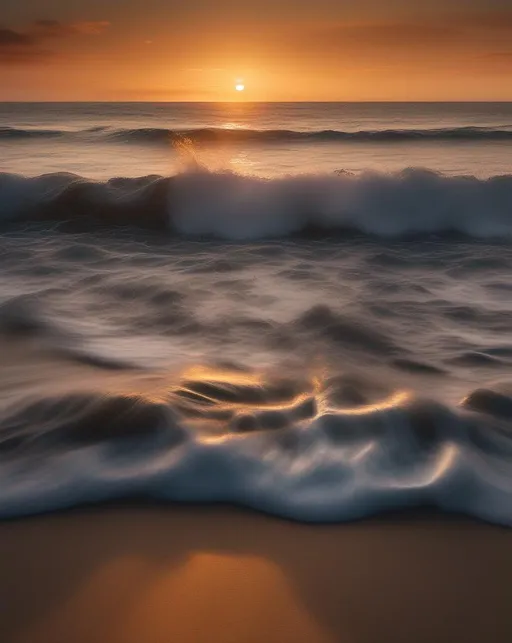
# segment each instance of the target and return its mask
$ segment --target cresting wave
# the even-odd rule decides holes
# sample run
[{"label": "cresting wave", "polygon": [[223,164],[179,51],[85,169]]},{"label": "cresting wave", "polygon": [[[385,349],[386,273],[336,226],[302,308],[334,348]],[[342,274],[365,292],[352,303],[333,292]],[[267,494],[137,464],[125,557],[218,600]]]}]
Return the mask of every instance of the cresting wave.
[{"label": "cresting wave", "polygon": [[69,130],[4,127],[0,127],[0,140],[55,139],[74,141],[82,139],[101,142],[149,144],[168,143],[174,139],[185,138],[193,143],[316,143],[342,142],[371,143],[389,143],[433,141],[443,142],[500,141],[512,141],[512,128],[468,127],[420,129],[397,129],[345,131],[339,130],[298,131],[291,130],[271,129],[258,130],[247,128],[207,128],[185,129],[151,128],[117,129],[103,126],[82,130]]},{"label": "cresting wave", "polygon": [[58,223],[67,229],[88,230],[111,226],[130,226],[167,231],[169,235],[237,240],[248,240],[294,236],[315,237],[354,233],[393,238],[456,234],[474,238],[512,240],[512,175],[505,175],[483,180],[470,176],[452,177],[421,169],[410,169],[394,174],[371,172],[352,174],[341,171],[331,175],[301,175],[270,179],[240,175],[230,172],[212,172],[198,168],[172,177],[113,178],[105,182],[95,182],[70,174],[48,174],[33,178],[10,174],[0,174],[0,222],[3,227],[28,223]]}]

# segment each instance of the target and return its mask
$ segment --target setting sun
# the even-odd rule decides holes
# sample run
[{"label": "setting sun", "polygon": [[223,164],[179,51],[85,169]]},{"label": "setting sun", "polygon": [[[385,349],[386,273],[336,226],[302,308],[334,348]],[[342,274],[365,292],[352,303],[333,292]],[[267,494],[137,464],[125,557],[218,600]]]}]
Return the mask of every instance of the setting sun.
[{"label": "setting sun", "polygon": [[241,92],[245,90],[245,85],[242,83],[237,83],[235,86],[235,90],[239,92]]}]

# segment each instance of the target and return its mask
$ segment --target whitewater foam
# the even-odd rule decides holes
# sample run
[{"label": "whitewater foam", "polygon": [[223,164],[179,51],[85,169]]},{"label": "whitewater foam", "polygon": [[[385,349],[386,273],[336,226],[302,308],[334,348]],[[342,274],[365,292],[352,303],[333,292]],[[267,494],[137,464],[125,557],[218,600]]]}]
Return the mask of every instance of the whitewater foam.
[{"label": "whitewater foam", "polygon": [[365,172],[359,174],[303,175],[266,179],[225,172],[214,172],[198,169],[168,178],[151,176],[136,179],[118,178],[103,182],[94,182],[70,174],[53,174],[32,178],[8,174],[0,174],[0,217],[4,226],[21,222],[64,221],[69,225],[94,227],[127,225],[165,229],[171,234],[241,240],[320,234],[335,235],[350,231],[389,238],[456,233],[479,239],[510,239],[512,235],[512,175],[500,176],[485,180],[470,176],[448,177],[428,170],[412,169],[393,174]]},{"label": "whitewater foam", "polygon": [[[231,381],[212,372],[207,380],[187,381],[170,389],[165,404],[143,395],[70,394],[29,400],[1,413],[0,516],[5,518],[60,509],[79,504],[134,497],[183,502],[232,502],[289,518],[311,522],[352,520],[386,510],[425,506],[460,512],[501,524],[512,525],[512,483],[510,461],[512,454],[512,433],[502,412],[505,403],[510,410],[512,398],[501,392],[474,393],[464,403],[468,411],[414,399],[402,392],[370,405],[342,409],[329,403],[324,386],[316,384],[315,401],[301,396],[278,403],[266,395],[264,382],[237,384],[240,374],[231,374]],[[194,410],[202,422],[214,421],[224,429],[212,434],[186,428]]]},{"label": "whitewater foam", "polygon": [[[0,517],[13,517],[120,498],[139,498],[184,502],[229,502],[303,521],[345,521],[399,508],[431,506],[512,526],[512,390],[510,386],[510,306],[498,291],[484,292],[483,284],[507,278],[511,261],[509,245],[477,243],[386,243],[378,239],[337,242],[208,243],[139,239],[134,235],[63,234],[26,230],[3,236],[2,268],[4,272],[0,311]],[[457,269],[462,277],[448,276],[449,268]]]}]

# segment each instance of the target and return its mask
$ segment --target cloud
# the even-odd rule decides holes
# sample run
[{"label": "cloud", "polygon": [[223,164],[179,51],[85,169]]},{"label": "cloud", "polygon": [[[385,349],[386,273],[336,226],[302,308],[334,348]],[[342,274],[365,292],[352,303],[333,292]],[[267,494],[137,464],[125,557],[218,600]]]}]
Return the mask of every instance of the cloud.
[{"label": "cloud", "polygon": [[417,21],[336,22],[332,23],[302,25],[288,30],[288,44],[295,50],[301,42],[304,50],[315,54],[349,56],[374,55],[379,52],[386,56],[396,55],[398,58],[413,54],[430,55],[441,49],[480,48],[489,48],[493,41],[507,40],[512,29],[512,11],[479,12],[439,14]]},{"label": "cloud", "polygon": [[48,54],[39,45],[38,39],[31,33],[26,33],[17,31],[4,27],[0,27],[0,64],[21,64],[44,59]]},{"label": "cloud", "polygon": [[486,58],[491,59],[504,60],[511,61],[512,63],[512,51],[505,51],[503,52],[494,52],[487,54]]},{"label": "cloud", "polygon": [[418,43],[448,41],[452,40],[457,34],[457,27],[431,24],[385,23],[380,24],[342,25],[328,28],[318,35],[319,38],[350,45],[357,44],[377,46],[410,46]]},{"label": "cloud", "polygon": [[487,73],[493,73],[512,77],[512,51],[499,51],[497,52],[491,52],[480,58],[480,62],[484,67]]},{"label": "cloud", "polygon": [[502,31],[508,31],[512,30],[512,10],[507,11],[493,11],[473,12],[465,15],[455,16],[451,20],[457,21],[460,26],[479,30]]},{"label": "cloud", "polygon": [[38,20],[30,25],[26,31],[18,31],[5,27],[0,27],[0,64],[21,64],[42,61],[52,56],[52,52],[42,47],[45,42],[50,40],[82,35],[89,36],[101,35],[111,24],[106,21],[84,21],[72,23],[65,23],[55,20]]},{"label": "cloud", "polygon": [[106,21],[83,21],[71,23],[63,23],[56,20],[39,20],[32,24],[32,31],[35,36],[41,38],[57,38],[75,35],[99,35],[105,31],[111,24]]},{"label": "cloud", "polygon": [[30,35],[22,33],[6,28],[0,28],[0,47],[10,47],[25,46],[29,46],[33,44],[33,39]]},{"label": "cloud", "polygon": [[104,32],[111,24],[105,20],[87,21],[65,23],[57,20],[38,20],[32,24],[32,32],[41,38],[61,38],[80,34],[88,36],[97,36]]},{"label": "cloud", "polygon": [[81,22],[73,23],[69,26],[73,29],[74,33],[77,33],[85,35],[101,35],[104,31],[110,27],[110,23],[107,21],[83,21]]}]

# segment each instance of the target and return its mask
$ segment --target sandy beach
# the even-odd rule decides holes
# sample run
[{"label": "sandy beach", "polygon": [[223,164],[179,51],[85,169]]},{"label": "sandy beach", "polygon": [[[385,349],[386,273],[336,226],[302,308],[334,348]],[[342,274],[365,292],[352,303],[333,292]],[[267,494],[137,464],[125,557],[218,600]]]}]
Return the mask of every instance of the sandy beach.
[{"label": "sandy beach", "polygon": [[512,613],[510,606],[512,567],[512,531],[451,517],[412,516],[366,521],[349,525],[321,526],[296,524],[236,509],[219,507],[120,507],[72,512],[3,523],[0,527],[0,639],[2,643],[222,643],[329,643],[341,641],[363,643],[512,641]]}]

